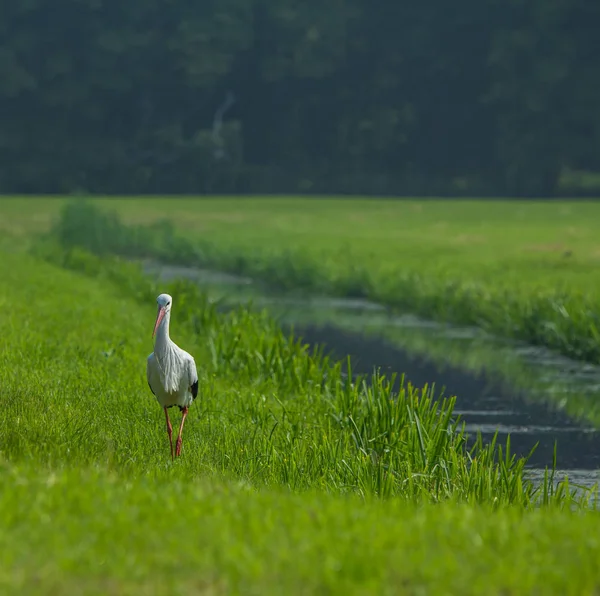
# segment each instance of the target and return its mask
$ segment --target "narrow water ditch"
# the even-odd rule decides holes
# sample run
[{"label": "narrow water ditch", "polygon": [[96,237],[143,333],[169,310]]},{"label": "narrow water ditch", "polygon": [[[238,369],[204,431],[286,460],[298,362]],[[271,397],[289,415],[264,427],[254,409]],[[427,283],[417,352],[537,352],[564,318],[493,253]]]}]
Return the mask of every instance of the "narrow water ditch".
[{"label": "narrow water ditch", "polygon": [[591,486],[600,480],[600,367],[565,358],[545,349],[491,336],[478,329],[451,326],[391,312],[383,306],[360,300],[277,293],[250,279],[221,272],[143,261],[144,272],[165,281],[178,278],[190,279],[199,283],[212,299],[220,301],[224,308],[250,302],[252,308],[268,310],[284,329],[291,330],[310,345],[320,344],[336,358],[343,359],[350,356],[354,373],[371,373],[375,368],[389,374],[396,372],[417,387],[435,384],[436,394],[457,395],[456,413],[461,415],[469,432],[480,431],[486,440],[497,431],[502,442],[510,434],[512,452],[525,456],[537,442],[538,446],[529,463],[530,473],[533,477],[543,473],[544,466],[551,466],[555,441],[557,445],[557,466],[561,476],[567,472],[571,483]]}]

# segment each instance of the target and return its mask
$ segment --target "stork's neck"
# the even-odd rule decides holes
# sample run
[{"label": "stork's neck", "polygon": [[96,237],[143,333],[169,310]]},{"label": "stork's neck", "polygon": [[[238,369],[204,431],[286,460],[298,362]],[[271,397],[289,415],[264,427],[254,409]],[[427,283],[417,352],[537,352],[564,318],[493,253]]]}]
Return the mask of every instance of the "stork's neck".
[{"label": "stork's neck", "polygon": [[155,353],[160,356],[166,352],[169,348],[172,343],[169,336],[170,311],[165,314],[156,332],[155,338],[154,349]]}]

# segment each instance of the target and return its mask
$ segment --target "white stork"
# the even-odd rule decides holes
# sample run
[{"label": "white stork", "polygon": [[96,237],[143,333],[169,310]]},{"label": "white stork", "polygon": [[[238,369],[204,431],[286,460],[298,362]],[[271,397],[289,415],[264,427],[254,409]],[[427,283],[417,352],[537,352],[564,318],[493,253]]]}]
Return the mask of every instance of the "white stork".
[{"label": "white stork", "polygon": [[147,359],[147,379],[149,387],[159,403],[164,409],[171,450],[171,455],[173,460],[172,427],[167,409],[177,405],[182,413],[182,418],[176,445],[175,455],[179,456],[181,452],[183,426],[190,406],[198,394],[198,377],[195,362],[193,357],[174,343],[169,336],[169,327],[172,299],[170,295],[164,293],[157,296],[158,311],[153,333],[155,337],[154,350]]}]

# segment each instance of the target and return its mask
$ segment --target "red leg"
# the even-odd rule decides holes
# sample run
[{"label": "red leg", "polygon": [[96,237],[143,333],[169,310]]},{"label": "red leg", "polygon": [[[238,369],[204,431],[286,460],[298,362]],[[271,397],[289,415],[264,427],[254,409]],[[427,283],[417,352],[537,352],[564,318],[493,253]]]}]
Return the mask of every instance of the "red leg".
[{"label": "red leg", "polygon": [[167,407],[164,407],[165,416],[166,418],[167,430],[169,438],[170,444],[171,453],[172,461],[174,458],[173,446],[172,439],[172,426],[169,418],[168,411]]},{"label": "red leg", "polygon": [[188,408],[186,407],[182,409],[182,418],[179,430],[179,434],[177,438],[176,447],[176,456],[179,456],[181,454],[182,440],[182,434],[185,420],[187,416],[188,412]]}]

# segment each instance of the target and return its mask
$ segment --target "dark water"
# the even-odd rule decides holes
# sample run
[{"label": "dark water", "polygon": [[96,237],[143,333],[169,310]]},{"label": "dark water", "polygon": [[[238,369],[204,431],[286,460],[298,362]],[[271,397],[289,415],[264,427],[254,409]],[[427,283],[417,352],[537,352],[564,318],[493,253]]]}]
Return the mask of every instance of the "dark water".
[{"label": "dark water", "polygon": [[456,412],[461,414],[470,432],[480,431],[487,439],[497,431],[502,443],[510,433],[512,452],[526,456],[537,442],[538,446],[529,462],[532,477],[541,474],[544,467],[552,465],[554,446],[557,442],[557,468],[568,475],[570,482],[589,486],[600,481],[600,433],[590,424],[600,425],[600,368],[559,356],[545,349],[492,337],[477,329],[448,326],[409,315],[394,314],[379,305],[362,300],[277,294],[247,279],[218,272],[145,263],[146,271],[164,280],[182,277],[198,281],[211,296],[223,302],[225,307],[251,300],[254,308],[267,308],[284,328],[292,329],[308,343],[324,345],[329,354],[341,359],[350,356],[354,374],[371,373],[375,368],[384,373],[404,373],[405,379],[418,387],[434,384],[438,394],[457,395]]},{"label": "dark water", "polygon": [[480,375],[471,375],[455,367],[447,367],[441,372],[434,362],[423,357],[416,357],[385,340],[378,338],[349,333],[332,326],[295,328],[295,332],[308,343],[325,345],[334,356],[341,358],[350,355],[354,373],[368,373],[377,368],[385,373],[404,372],[405,380],[418,387],[434,383],[441,394],[457,396],[456,412],[461,414],[469,431],[480,431],[485,435],[493,435],[497,430],[502,441],[509,432],[511,436],[511,449],[518,454],[528,454],[537,442],[538,446],[530,460],[530,466],[542,468],[552,463],[555,439],[558,443],[557,465],[561,468],[580,470],[577,476],[590,479],[596,475],[588,473],[600,469],[600,434],[592,428],[570,419],[564,413],[527,400],[525,395],[521,395],[506,382]]}]

